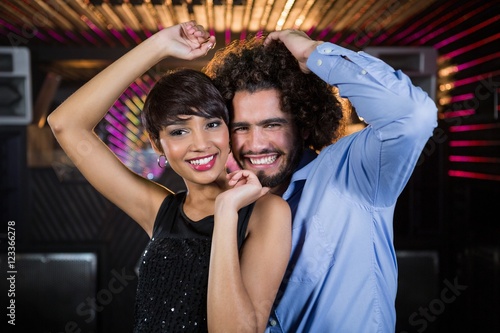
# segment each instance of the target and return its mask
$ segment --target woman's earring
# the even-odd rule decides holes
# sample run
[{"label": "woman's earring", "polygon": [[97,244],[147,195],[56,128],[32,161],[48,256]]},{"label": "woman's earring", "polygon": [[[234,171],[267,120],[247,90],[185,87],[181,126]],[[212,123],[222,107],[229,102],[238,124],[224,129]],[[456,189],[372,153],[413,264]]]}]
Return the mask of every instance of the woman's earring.
[{"label": "woman's earring", "polygon": [[[168,160],[167,160],[165,155],[163,154],[159,156],[158,155],[157,162],[158,166],[161,168],[163,168],[167,166],[168,164]],[[162,158],[162,156],[164,160],[163,162],[163,166],[161,162]]]}]

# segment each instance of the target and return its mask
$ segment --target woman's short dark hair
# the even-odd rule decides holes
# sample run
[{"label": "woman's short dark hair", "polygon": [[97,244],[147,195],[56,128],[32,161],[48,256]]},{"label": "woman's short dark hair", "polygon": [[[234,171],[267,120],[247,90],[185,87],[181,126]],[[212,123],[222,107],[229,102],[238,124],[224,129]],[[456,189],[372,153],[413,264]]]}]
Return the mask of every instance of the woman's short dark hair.
[{"label": "woman's short dark hair", "polygon": [[336,88],[326,83],[313,73],[306,74],[302,72],[297,61],[281,41],[273,41],[267,46],[263,45],[264,37],[254,37],[246,40],[235,41],[217,52],[214,57],[203,70],[212,79],[226,101],[230,114],[232,114],[232,99],[237,91],[244,91],[255,92],[270,89],[276,89],[280,94],[280,100],[282,111],[291,114],[298,128],[302,129],[307,135],[303,146],[320,150],[335,141],[341,133],[344,126],[342,106],[336,95]]},{"label": "woman's short dark hair", "polygon": [[202,72],[191,69],[184,68],[172,70],[163,75],[156,83],[147,96],[142,113],[142,122],[144,127],[157,147],[161,149],[161,145],[159,141],[159,135],[160,131],[181,115],[195,115],[207,118],[220,118],[228,125],[229,120],[228,111],[224,100],[210,78]]}]

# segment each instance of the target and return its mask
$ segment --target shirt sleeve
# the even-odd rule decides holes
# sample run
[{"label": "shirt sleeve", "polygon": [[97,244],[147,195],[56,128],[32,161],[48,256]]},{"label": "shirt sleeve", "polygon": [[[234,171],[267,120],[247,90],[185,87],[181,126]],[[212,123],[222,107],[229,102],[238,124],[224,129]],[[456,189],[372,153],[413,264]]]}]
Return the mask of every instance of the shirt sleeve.
[{"label": "shirt sleeve", "polygon": [[395,70],[383,61],[364,52],[355,52],[331,43],[326,42],[319,45],[309,58],[307,64],[309,69],[325,81],[337,87],[341,96],[350,100],[358,115],[370,125],[352,140],[351,149],[356,149],[349,159],[350,168],[359,168],[366,179],[357,181],[370,187],[370,200],[381,205],[391,204],[403,189],[413,170],[425,144],[431,136],[437,124],[437,109],[433,100],[419,87],[414,86],[409,77],[399,70]]}]

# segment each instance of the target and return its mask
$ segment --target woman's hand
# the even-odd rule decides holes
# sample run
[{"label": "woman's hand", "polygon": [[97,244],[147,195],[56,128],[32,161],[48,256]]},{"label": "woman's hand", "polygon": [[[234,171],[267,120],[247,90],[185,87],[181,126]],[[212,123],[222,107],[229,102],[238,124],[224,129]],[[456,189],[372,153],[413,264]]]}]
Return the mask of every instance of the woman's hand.
[{"label": "woman's hand", "polygon": [[161,38],[161,44],[165,46],[166,56],[172,56],[180,59],[191,60],[206,55],[215,45],[215,37],[210,35],[201,25],[197,25],[195,21],[189,21],[162,30],[157,33],[158,38]]},{"label": "woman's hand", "polygon": [[[218,195],[216,202],[216,205],[224,203],[225,208],[233,207],[238,210],[252,203],[268,192],[269,192],[270,188],[262,186],[256,175],[252,172],[248,170],[238,170],[227,174],[228,184],[231,188]],[[227,207],[226,204],[232,205]]]}]

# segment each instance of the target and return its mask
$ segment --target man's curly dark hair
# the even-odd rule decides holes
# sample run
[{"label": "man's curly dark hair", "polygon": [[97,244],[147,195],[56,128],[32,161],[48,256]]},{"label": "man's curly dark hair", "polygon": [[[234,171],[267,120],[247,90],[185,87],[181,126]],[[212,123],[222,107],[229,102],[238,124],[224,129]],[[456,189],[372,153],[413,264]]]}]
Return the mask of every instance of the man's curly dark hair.
[{"label": "man's curly dark hair", "polygon": [[342,106],[337,97],[336,88],[326,83],[313,73],[306,74],[302,72],[297,61],[281,41],[273,41],[265,47],[263,43],[265,37],[254,36],[246,40],[236,41],[217,51],[213,59],[202,70],[212,79],[226,101],[231,115],[232,113],[232,99],[237,91],[243,91],[256,92],[268,89],[277,89],[281,94],[281,103],[282,111],[291,114],[298,128],[308,134],[303,146],[319,150],[332,143],[341,135],[343,128],[343,115]]}]

